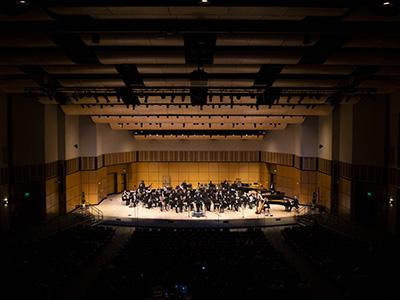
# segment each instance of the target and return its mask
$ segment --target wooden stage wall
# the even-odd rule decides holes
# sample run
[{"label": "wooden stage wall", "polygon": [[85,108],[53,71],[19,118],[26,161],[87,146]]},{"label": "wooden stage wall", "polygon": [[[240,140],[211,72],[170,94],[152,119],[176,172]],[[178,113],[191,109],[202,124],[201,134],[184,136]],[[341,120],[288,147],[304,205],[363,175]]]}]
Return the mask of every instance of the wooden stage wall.
[{"label": "wooden stage wall", "polygon": [[140,162],[132,165],[134,181],[134,185],[138,185],[140,180],[144,180],[147,185],[151,184],[156,188],[164,186],[164,182],[169,182],[171,186],[175,186],[185,181],[192,184],[196,187],[198,183],[203,184],[207,183],[211,180],[215,183],[219,183],[225,180],[231,181],[238,180],[247,183],[256,183],[264,185],[267,184],[266,180],[269,176],[266,176],[267,169],[265,163],[229,163],[221,162],[217,163],[211,162],[150,162]]}]

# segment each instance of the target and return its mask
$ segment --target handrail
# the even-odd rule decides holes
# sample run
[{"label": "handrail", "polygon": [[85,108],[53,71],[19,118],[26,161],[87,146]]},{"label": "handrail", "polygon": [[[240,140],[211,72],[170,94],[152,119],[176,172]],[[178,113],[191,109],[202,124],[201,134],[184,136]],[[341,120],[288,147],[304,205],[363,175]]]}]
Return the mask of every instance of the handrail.
[{"label": "handrail", "polygon": [[83,216],[94,219],[97,222],[102,221],[104,217],[103,212],[94,205],[81,205],[74,211],[77,213]]},{"label": "handrail", "polygon": [[89,205],[88,207],[89,209],[89,213],[90,213],[95,216],[97,221],[99,221],[103,220],[104,216],[102,211],[100,209],[93,205]]}]

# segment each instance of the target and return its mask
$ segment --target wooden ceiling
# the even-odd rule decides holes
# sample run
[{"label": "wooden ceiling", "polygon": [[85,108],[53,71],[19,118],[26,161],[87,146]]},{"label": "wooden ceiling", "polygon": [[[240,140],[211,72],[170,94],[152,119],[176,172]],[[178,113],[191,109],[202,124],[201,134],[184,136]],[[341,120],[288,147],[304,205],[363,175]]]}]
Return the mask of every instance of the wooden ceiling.
[{"label": "wooden ceiling", "polygon": [[[0,89],[7,93],[31,93],[43,103],[61,105],[66,115],[89,115],[95,123],[108,123],[114,130],[129,130],[134,134],[143,138],[160,138],[186,132],[190,137],[208,138],[210,132],[215,131],[215,136],[233,135],[237,130],[242,138],[256,137],[271,130],[283,130],[287,125],[302,123],[307,116],[329,115],[334,105],[352,103],[379,93],[391,93],[400,89],[400,26],[399,1],[321,0],[306,1],[280,0],[211,0],[205,5],[201,1],[121,0],[92,1],[88,0],[2,0],[0,5]],[[208,89],[207,101],[200,104],[191,101],[192,73],[199,66],[207,73],[207,80],[201,84]],[[131,91],[135,99],[126,102],[120,91]]]}]

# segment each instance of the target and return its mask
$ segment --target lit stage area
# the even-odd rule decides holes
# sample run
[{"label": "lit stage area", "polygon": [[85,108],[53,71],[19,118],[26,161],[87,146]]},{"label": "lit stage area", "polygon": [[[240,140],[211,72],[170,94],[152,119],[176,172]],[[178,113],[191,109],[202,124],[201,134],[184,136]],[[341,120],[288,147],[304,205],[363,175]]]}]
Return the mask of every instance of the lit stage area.
[{"label": "lit stage area", "polygon": [[174,208],[167,211],[161,211],[160,208],[156,207],[150,209],[145,207],[141,204],[135,207],[131,207],[122,200],[121,193],[115,195],[111,195],[98,204],[97,208],[101,210],[103,214],[103,223],[109,225],[140,226],[147,226],[200,227],[209,226],[213,227],[217,226],[224,227],[251,227],[262,226],[260,227],[290,225],[296,223],[296,217],[308,213],[309,207],[301,204],[299,210],[293,209],[289,212],[283,205],[277,204],[270,204],[269,212],[256,214],[256,208],[239,208],[239,211],[226,210],[223,212],[213,211],[213,207],[210,211],[206,211],[200,216],[196,216],[193,211],[176,212]]}]

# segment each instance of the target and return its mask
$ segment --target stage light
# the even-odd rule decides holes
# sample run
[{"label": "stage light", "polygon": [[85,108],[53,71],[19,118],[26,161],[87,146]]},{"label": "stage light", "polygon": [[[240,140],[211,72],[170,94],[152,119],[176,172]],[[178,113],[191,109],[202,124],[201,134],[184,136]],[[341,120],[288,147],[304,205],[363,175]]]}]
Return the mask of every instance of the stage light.
[{"label": "stage light", "polygon": [[393,2],[391,1],[383,1],[381,5],[381,6],[386,7],[394,5],[393,4]]},{"label": "stage light", "polygon": [[27,0],[16,0],[16,4],[20,6],[24,6],[29,5],[29,4]]}]

